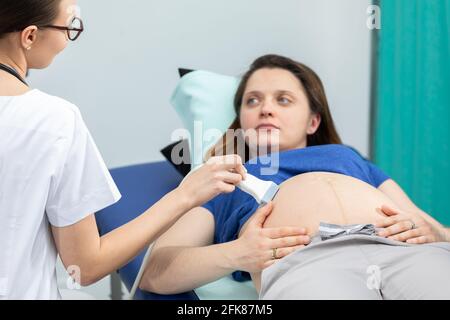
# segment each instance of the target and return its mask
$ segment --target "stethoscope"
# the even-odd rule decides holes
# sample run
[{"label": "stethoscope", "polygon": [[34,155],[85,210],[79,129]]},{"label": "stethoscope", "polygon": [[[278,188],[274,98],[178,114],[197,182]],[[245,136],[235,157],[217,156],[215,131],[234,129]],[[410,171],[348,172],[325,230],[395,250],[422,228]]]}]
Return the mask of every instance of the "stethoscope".
[{"label": "stethoscope", "polygon": [[0,70],[2,70],[10,74],[15,77],[20,81],[27,86],[28,86],[27,82],[24,80],[14,68],[8,66],[1,63],[0,64]]}]

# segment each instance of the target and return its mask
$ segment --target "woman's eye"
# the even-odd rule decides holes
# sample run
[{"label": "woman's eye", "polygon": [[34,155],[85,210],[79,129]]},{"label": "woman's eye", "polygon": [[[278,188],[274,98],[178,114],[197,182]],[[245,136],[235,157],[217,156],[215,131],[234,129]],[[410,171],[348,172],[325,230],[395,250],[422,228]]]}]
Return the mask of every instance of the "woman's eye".
[{"label": "woman's eye", "polygon": [[250,98],[248,99],[247,100],[247,105],[252,106],[252,105],[256,105],[258,103],[258,99],[254,98]]},{"label": "woman's eye", "polygon": [[280,104],[286,105],[290,103],[291,102],[288,98],[282,97],[281,96],[278,100]]}]

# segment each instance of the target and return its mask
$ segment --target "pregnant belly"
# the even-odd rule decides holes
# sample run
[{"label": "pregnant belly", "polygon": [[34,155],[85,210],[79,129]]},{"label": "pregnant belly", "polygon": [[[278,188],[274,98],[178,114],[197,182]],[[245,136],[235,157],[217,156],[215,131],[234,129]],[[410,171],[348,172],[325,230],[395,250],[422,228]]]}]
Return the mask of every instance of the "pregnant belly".
[{"label": "pregnant belly", "polygon": [[373,223],[382,216],[377,210],[383,203],[397,209],[397,206],[385,194],[374,187],[358,179],[340,174],[324,172],[312,172],[293,177],[281,184],[280,189],[273,201],[274,206],[271,214],[266,221],[264,227],[298,226],[306,228],[310,236],[317,233],[320,222],[339,224]]}]

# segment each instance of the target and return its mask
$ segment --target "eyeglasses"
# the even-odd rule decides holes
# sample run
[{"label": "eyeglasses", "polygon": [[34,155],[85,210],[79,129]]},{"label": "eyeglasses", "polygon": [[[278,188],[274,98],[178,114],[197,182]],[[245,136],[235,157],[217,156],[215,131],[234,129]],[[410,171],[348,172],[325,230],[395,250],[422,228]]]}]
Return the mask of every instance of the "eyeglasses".
[{"label": "eyeglasses", "polygon": [[68,27],[59,26],[49,25],[40,26],[39,28],[50,28],[59,30],[66,31],[68,36],[69,40],[74,41],[78,39],[78,38],[84,30],[84,26],[82,21],[79,17],[74,17],[72,21],[70,26]]}]

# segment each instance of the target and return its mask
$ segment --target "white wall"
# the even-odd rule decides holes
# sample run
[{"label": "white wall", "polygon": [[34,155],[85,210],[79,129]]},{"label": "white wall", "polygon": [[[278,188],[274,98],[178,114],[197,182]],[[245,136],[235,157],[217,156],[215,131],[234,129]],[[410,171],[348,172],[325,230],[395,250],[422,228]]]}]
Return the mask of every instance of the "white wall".
[{"label": "white wall", "polygon": [[[169,98],[178,81],[177,67],[209,70],[231,75],[241,75],[256,57],[268,53],[276,53],[289,56],[314,68],[324,82],[333,116],[344,142],[358,148],[364,155],[368,154],[370,67],[370,32],[366,27],[368,0],[244,0],[147,0],[79,0],[87,31],[63,53],[47,71],[32,71],[30,81],[33,86],[68,99],[78,105],[108,165],[112,167],[163,159],[158,151],[170,142],[171,132],[182,125],[169,103]],[[106,298],[104,282],[93,295]]]},{"label": "white wall", "polygon": [[162,159],[159,150],[170,142],[170,134],[175,129],[181,127],[181,123],[168,101],[178,79],[177,68],[181,66],[197,69],[205,69],[232,75],[242,74],[256,57],[268,53],[283,54],[305,63],[315,69],[324,82],[335,121],[343,140],[359,149],[365,155],[368,151],[369,87],[370,55],[370,32],[366,26],[368,0],[282,0],[277,2],[269,0],[164,0],[130,0],[125,2],[116,0],[79,0],[87,31],[61,55],[47,71],[32,71],[30,79],[32,85],[53,94],[60,95],[78,105],[108,165],[112,167]]}]

